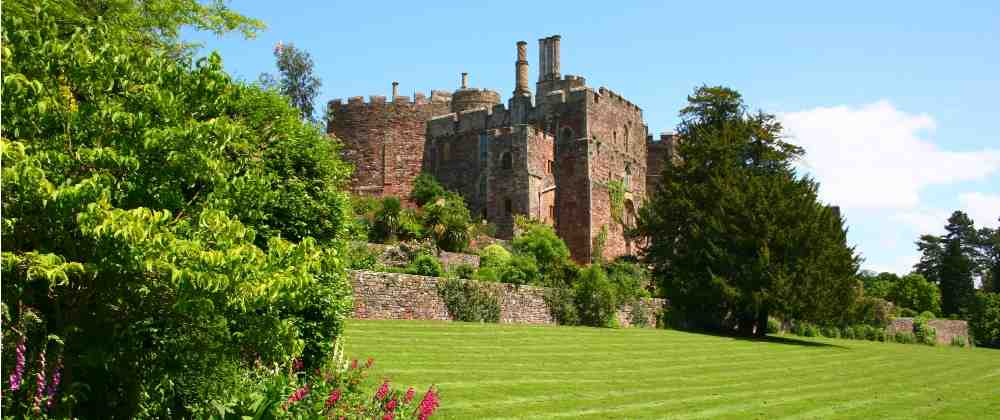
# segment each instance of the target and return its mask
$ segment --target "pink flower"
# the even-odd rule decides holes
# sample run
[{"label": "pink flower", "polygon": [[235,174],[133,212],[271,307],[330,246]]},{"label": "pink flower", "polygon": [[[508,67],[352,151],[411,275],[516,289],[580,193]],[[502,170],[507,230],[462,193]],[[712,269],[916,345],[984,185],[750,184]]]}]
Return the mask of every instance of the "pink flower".
[{"label": "pink flower", "polygon": [[60,356],[57,363],[54,373],[53,373],[51,382],[46,390],[47,397],[48,399],[46,403],[46,409],[51,409],[55,402],[55,397],[59,387],[61,380],[61,371],[63,367],[62,357]]},{"label": "pink flower", "polygon": [[325,407],[328,408],[332,407],[334,405],[338,402],[341,397],[341,391],[338,389],[334,389],[330,394],[328,399],[327,399]]},{"label": "pink flower", "polygon": [[431,416],[439,404],[438,398],[432,387],[428,389],[428,390],[420,404],[418,409],[419,417],[418,415],[419,420],[425,420]]},{"label": "pink flower", "polygon": [[293,362],[293,368],[295,371],[299,371],[303,369],[303,362],[301,358],[296,358]]},{"label": "pink flower", "polygon": [[25,363],[26,337],[22,335],[21,338],[16,347],[16,356],[15,367],[9,378],[10,391],[15,391],[19,390],[21,386]]},{"label": "pink flower", "polygon": [[393,420],[394,416],[393,413],[389,412],[391,413],[387,413],[381,418],[384,420]]},{"label": "pink flower", "polygon": [[353,359],[351,365],[351,369],[357,369],[358,367],[358,361],[357,359]]},{"label": "pink flower", "polygon": [[398,403],[396,399],[392,399],[387,403],[386,408],[389,412],[393,412],[396,408],[398,404]]},{"label": "pink flower", "polygon": [[378,390],[376,396],[377,400],[384,400],[389,390],[389,381],[385,380]]},{"label": "pink flower", "polygon": [[46,362],[45,357],[45,351],[43,350],[39,356],[39,369],[36,375],[36,394],[33,408],[36,413],[41,411],[41,403],[44,393],[46,384],[45,373]]},{"label": "pink flower", "polygon": [[308,384],[298,389],[291,395],[289,397],[284,406],[286,407],[304,398],[308,394],[309,390],[309,386]]},{"label": "pink flower", "polygon": [[408,404],[412,401],[415,394],[415,391],[413,387],[411,387],[413,386],[409,387],[405,395],[404,403]]}]

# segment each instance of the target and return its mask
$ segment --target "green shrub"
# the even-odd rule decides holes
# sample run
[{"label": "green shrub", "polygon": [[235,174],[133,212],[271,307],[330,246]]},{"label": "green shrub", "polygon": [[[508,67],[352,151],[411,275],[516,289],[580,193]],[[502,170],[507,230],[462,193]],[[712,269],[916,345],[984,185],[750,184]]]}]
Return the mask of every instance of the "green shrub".
[{"label": "green shrub", "polygon": [[482,249],[479,253],[480,259],[480,267],[496,266],[501,267],[505,266],[510,261],[512,254],[506,249],[500,245],[496,244],[492,244]]},{"label": "green shrub", "polygon": [[861,340],[866,339],[867,334],[866,325],[859,324],[852,326],[854,339]]},{"label": "green shrub", "polygon": [[878,331],[880,330],[870,325],[864,325],[865,335],[865,339],[869,341],[878,341]]},{"label": "green shrub", "polygon": [[470,241],[473,229],[469,211],[461,197],[453,193],[449,193],[444,196],[427,203],[421,208],[422,214],[422,222],[425,232],[432,238],[439,249],[451,252],[461,252],[467,249]]},{"label": "green shrub", "polygon": [[806,324],[804,332],[804,336],[809,337],[816,337],[821,335],[819,329],[819,328],[812,324]]},{"label": "green shrub", "polygon": [[580,320],[575,301],[573,291],[568,289],[554,288],[548,288],[543,296],[552,317],[559,325],[580,325]]},{"label": "green shrub", "polygon": [[840,338],[840,328],[833,326],[827,326],[822,328],[823,336],[830,338]]},{"label": "green shrub", "polygon": [[918,343],[929,345],[933,346],[937,344],[936,335],[936,329],[928,325],[928,320],[922,317],[917,317],[913,319],[913,333]]},{"label": "green shrub", "polygon": [[603,269],[597,265],[593,265],[582,270],[574,290],[575,294],[575,301],[581,323],[585,325],[600,327],[608,326],[616,313],[618,303],[614,287],[608,279]]},{"label": "green shrub", "polygon": [[895,342],[903,344],[914,344],[918,342],[914,334],[909,332],[897,332],[894,336]]},{"label": "green shrub", "polygon": [[800,336],[805,336],[806,328],[806,323],[800,321],[796,321],[792,323],[792,328],[791,330],[792,334]]},{"label": "green shrub", "polygon": [[618,297],[621,302],[630,302],[637,299],[651,297],[648,288],[651,281],[651,274],[647,268],[638,262],[630,261],[623,259],[619,259],[604,266],[609,280],[615,288]]},{"label": "green shrub", "polygon": [[419,206],[423,206],[445,196],[447,192],[443,186],[431,175],[427,173],[421,173],[414,179],[413,188],[410,195],[410,199]]},{"label": "green shrub", "polygon": [[510,260],[503,270],[500,277],[501,281],[506,283],[522,285],[527,284],[539,284],[541,277],[539,268],[535,262],[534,258],[528,255],[515,255]]},{"label": "green shrub", "polygon": [[550,287],[571,287],[574,279],[570,276],[575,276],[575,265],[570,258],[570,252],[564,241],[557,235],[551,226],[522,217],[517,217],[517,226],[520,232],[511,242],[514,254],[529,255],[533,257],[540,270],[543,285]]},{"label": "green shrub", "polygon": [[406,273],[425,276],[436,277],[442,277],[444,273],[444,270],[438,258],[425,254],[420,254],[415,257],[406,268]]},{"label": "green shrub", "polygon": [[403,222],[402,207],[400,200],[396,197],[385,197],[380,204],[379,208],[375,211],[371,234],[371,240],[378,243],[390,243],[397,240],[400,231],[400,227]]},{"label": "green shrub", "polygon": [[951,345],[953,346],[960,347],[965,347],[967,342],[968,341],[966,336],[961,335],[957,335],[952,337],[951,341]]},{"label": "green shrub", "polygon": [[474,281],[451,279],[440,279],[438,283],[438,292],[444,301],[453,319],[468,322],[490,322],[495,323],[499,321],[501,310],[499,300],[494,290],[487,285]]},{"label": "green shrub", "polygon": [[886,335],[885,328],[876,328],[876,341],[883,342],[887,341],[886,340]]},{"label": "green shrub", "polygon": [[781,324],[779,320],[773,317],[769,317],[767,323],[767,334],[777,334],[781,332]]},{"label": "green shrub", "polygon": [[471,265],[466,263],[462,263],[454,267],[453,272],[454,276],[458,278],[467,279],[473,279],[477,270]]},{"label": "green shrub", "polygon": [[936,316],[933,312],[929,311],[924,311],[919,314],[919,317],[924,319],[927,320],[932,320],[936,318]]},{"label": "green shrub", "polygon": [[845,339],[855,339],[854,330],[851,326],[843,326],[841,329],[841,337]]},{"label": "green shrub", "polygon": [[914,317],[918,316],[918,312],[914,310],[909,308],[902,308],[900,311],[900,317]]}]

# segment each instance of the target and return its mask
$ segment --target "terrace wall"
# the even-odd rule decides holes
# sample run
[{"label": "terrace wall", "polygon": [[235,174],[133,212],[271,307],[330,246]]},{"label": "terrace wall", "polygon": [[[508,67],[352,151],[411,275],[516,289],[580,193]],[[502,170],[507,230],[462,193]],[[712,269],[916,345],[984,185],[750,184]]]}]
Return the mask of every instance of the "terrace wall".
[{"label": "terrace wall", "polygon": [[[354,292],[354,318],[359,319],[451,320],[452,318],[444,302],[437,293],[437,283],[439,278],[405,274],[362,271],[348,271]],[[543,298],[547,288],[529,286],[520,286],[503,283],[488,283],[498,293],[501,306],[500,323],[548,324],[556,324]],[[645,299],[643,304],[652,309],[646,324],[654,327],[660,310],[665,304],[664,299]],[[619,324],[623,327],[630,327],[631,308],[625,307],[618,312]]]},{"label": "terrace wall", "polygon": [[[960,336],[966,340],[966,345],[970,344],[970,338],[967,321],[961,320],[932,319],[927,322],[929,326],[935,328],[937,343],[943,345],[951,345],[953,337]],[[897,318],[885,328],[888,334],[894,334],[900,332],[913,332],[913,318]]]}]

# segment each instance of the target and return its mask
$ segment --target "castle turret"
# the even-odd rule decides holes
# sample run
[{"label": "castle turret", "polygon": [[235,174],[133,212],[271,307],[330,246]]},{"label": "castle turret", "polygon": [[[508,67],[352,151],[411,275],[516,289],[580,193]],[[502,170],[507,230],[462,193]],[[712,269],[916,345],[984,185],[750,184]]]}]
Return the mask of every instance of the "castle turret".
[{"label": "castle turret", "polygon": [[459,112],[476,109],[492,109],[493,106],[501,103],[500,96],[498,92],[486,89],[477,89],[468,87],[468,73],[463,72],[461,75],[461,87],[452,96],[451,108],[452,112]]}]

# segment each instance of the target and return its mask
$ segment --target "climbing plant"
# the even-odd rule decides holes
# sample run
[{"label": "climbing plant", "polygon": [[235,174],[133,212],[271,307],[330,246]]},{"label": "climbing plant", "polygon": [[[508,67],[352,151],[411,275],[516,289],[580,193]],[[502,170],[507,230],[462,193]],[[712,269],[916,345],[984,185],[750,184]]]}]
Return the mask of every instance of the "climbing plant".
[{"label": "climbing plant", "polygon": [[608,182],[607,186],[609,194],[611,214],[614,221],[624,226],[624,219],[623,215],[624,211],[624,202],[626,189],[622,181],[616,180],[612,180]]}]

